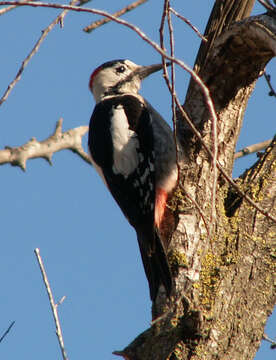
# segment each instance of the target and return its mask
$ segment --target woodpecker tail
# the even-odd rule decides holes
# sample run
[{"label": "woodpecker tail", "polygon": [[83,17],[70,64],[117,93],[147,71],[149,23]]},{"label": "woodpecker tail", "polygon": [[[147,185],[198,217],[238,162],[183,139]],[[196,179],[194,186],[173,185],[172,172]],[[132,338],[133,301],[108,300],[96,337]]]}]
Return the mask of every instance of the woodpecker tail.
[{"label": "woodpecker tail", "polygon": [[[151,234],[147,231],[137,231],[137,236],[140,250],[145,272],[149,283],[150,293],[150,299],[154,302],[158,293],[159,286],[163,284],[165,288],[168,298],[170,296],[172,288],[172,278],[166,254],[161,240],[155,229]],[[150,236],[153,239],[149,239]]]}]

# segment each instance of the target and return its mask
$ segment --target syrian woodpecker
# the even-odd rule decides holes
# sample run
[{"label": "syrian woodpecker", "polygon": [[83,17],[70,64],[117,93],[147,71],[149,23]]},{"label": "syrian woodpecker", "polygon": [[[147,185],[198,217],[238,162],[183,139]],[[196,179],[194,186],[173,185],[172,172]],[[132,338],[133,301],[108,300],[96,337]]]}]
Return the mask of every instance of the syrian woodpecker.
[{"label": "syrian woodpecker", "polygon": [[167,198],[176,185],[177,175],[175,144],[171,129],[164,120],[142,96],[138,94],[142,80],[152,73],[162,69],[162,65],[140,66],[128,60],[113,60],[105,63],[94,70],[90,78],[89,87],[96,101],[96,105],[90,120],[88,145],[93,164],[127,219],[136,231],[145,272],[148,279],[151,299],[155,301],[160,284],[164,285],[168,298],[172,289],[172,280],[165,249],[159,234],[159,229],[163,219]]}]

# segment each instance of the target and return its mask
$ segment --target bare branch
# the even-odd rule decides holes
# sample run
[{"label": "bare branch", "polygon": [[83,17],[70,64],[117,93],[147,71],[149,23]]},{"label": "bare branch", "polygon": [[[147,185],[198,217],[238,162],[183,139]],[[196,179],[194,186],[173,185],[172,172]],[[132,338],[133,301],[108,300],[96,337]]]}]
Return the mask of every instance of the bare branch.
[{"label": "bare branch", "polygon": [[0,166],[9,163],[13,166],[18,166],[25,171],[26,167],[26,163],[28,159],[38,158],[42,158],[46,160],[51,164],[51,160],[53,153],[66,149],[73,151],[89,164],[92,164],[89,155],[83,150],[82,143],[82,137],[88,132],[88,126],[81,126],[77,128],[62,132],[62,118],[57,122],[55,132],[48,138],[40,142],[33,138],[24,145],[17,147],[7,147],[3,150],[0,150]]},{"label": "bare branch", "polygon": [[[0,16],[3,15],[8,12],[18,7],[17,5],[12,5],[7,7],[6,7],[2,9],[0,9]],[[32,0],[35,1],[37,0]]]},{"label": "bare branch", "polygon": [[[212,235],[212,227],[214,223],[215,215],[216,190],[217,178],[217,168],[216,164],[217,160],[217,131],[215,130],[213,129],[214,146],[216,150],[212,156],[214,173],[213,174],[213,182],[211,200],[212,208],[210,220],[211,228],[210,232],[206,225],[208,235],[211,233]],[[164,22],[167,13],[170,38],[171,55],[174,59],[174,52],[173,31],[171,19],[169,9],[169,0],[165,1],[165,3],[159,33],[160,31],[160,43],[163,50],[165,49],[164,44]],[[176,131],[175,108],[176,103],[180,104],[180,103],[175,92],[174,81],[175,83],[174,70],[173,62],[172,65],[172,79],[170,84],[167,69],[163,60],[165,71],[164,78],[171,94],[172,94],[172,102],[173,120],[175,139],[176,137]],[[191,127],[193,131],[197,132],[198,135],[201,141],[203,141],[201,134],[198,132],[193,124],[190,118],[188,122]],[[215,116],[212,123],[215,124],[215,129],[217,128],[216,116]],[[203,219],[204,223],[206,226],[205,218],[200,210],[199,212]],[[178,169],[179,171],[178,156],[177,161]],[[177,146],[177,140],[176,142],[176,148]],[[213,101],[210,99],[211,103]],[[187,118],[189,116],[186,114]]]},{"label": "bare branch", "polygon": [[[187,65],[183,62],[169,55],[156,43],[149,38],[148,38],[146,34],[136,26],[122,19],[117,18],[114,16],[104,11],[95,9],[85,8],[80,8],[76,6],[64,5],[39,2],[23,2],[1,1],[0,5],[14,5],[40,7],[55,8],[60,9],[58,8],[65,9],[80,12],[85,12],[92,13],[104,16],[114,21],[119,24],[126,26],[132,30],[146,42],[150,45],[163,57],[179,65],[183,69],[189,73],[195,81],[200,87],[203,93],[207,107],[213,120],[213,129],[214,149],[214,155],[211,151],[211,157],[214,165],[216,163],[217,155],[217,148],[216,144],[217,132],[217,117],[214,105],[211,98],[209,89],[203,82],[199,76]],[[196,129],[193,125],[192,129]],[[214,171],[216,171],[214,167]]]},{"label": "bare branch", "polygon": [[57,306],[61,305],[64,301],[66,298],[66,296],[63,296],[58,302],[56,305]]},{"label": "bare branch", "polygon": [[89,8],[82,8],[75,6],[55,4],[57,3],[30,2],[4,1],[0,1],[0,5],[17,5],[22,6],[43,7],[50,8],[63,9],[75,11],[80,12],[86,12],[100,15],[104,16],[117,23],[127,27],[134,31],[138,36],[146,42],[153,48],[163,57],[173,62],[178,65],[184,70],[188,72],[200,87],[203,93],[207,107],[209,111],[211,116],[214,120],[214,123],[217,123],[217,117],[214,105],[210,96],[210,92],[207,86],[203,82],[199,76],[190,67],[180,60],[169,55],[156,43],[149,38],[143,31],[136,26],[122,19],[117,18],[105,11]]},{"label": "bare branch", "polygon": [[[176,160],[178,171],[178,183],[179,181],[180,170],[179,161],[179,150],[177,138],[176,123],[177,119],[176,114],[175,95],[176,97],[175,88],[175,65],[173,62],[171,65],[171,94],[172,98],[171,103],[173,117],[172,122],[173,120],[173,126],[174,138],[176,149]],[[170,0],[165,0],[165,4],[167,8],[167,19],[169,31],[170,45],[170,54],[173,58],[175,54],[175,47],[174,38],[173,27],[171,18],[171,14],[169,10],[170,6]],[[164,61],[164,65],[166,68],[166,65]],[[167,76],[167,71],[166,74]]]},{"label": "bare branch", "polygon": [[[276,223],[276,218],[272,216],[269,212],[263,209],[246,194],[238,187],[233,180],[222,167],[217,160],[217,156],[214,156],[213,152],[209,149],[208,145],[204,141],[200,133],[197,129],[192,121],[184,110],[179,101],[176,95],[175,97],[175,101],[178,108],[180,112],[187,122],[195,135],[201,142],[206,151],[213,160],[213,164],[214,168],[218,168],[222,174],[225,179],[236,189],[239,194],[255,208],[263,214]],[[217,125],[217,116],[212,114],[213,106],[212,100],[211,100],[209,91],[207,88],[208,92],[207,93],[204,91],[205,101],[207,102],[208,107],[213,119],[212,123],[213,125],[213,138],[214,142],[213,144],[214,148],[217,152],[217,135],[216,131]],[[200,86],[204,90],[204,87],[202,86],[203,82],[201,80],[196,74],[192,74],[194,79]],[[182,67],[182,62],[175,61],[175,59],[168,56],[165,57],[168,59],[174,61]],[[215,205],[214,197],[212,193],[212,209]],[[168,81],[167,84],[171,92],[172,92],[171,86]],[[216,189],[215,185],[213,182],[213,189]],[[205,100],[208,99],[209,103]],[[217,181],[217,175],[215,181]],[[165,16],[163,12],[163,17]],[[162,51],[163,49],[161,44]],[[165,78],[166,80],[166,73]]]},{"label": "bare branch", "polygon": [[[115,17],[119,17],[130,11],[134,9],[140,5],[144,3],[149,0],[139,0],[132,3],[120,10],[112,14]],[[97,28],[111,21],[111,19],[109,18],[106,18],[95,21],[83,29],[85,32],[89,33],[96,29]]]},{"label": "bare branch", "polygon": [[273,96],[276,97],[276,93],[271,83],[271,77],[269,73],[268,75],[265,71],[264,73],[264,76],[270,89],[269,96]]},{"label": "bare branch", "polygon": [[259,143],[248,146],[237,152],[236,152],[234,157],[235,159],[240,158],[249,154],[259,151],[263,150],[269,146],[269,145],[272,141],[272,139],[270,139]]},{"label": "bare branch", "polygon": [[268,11],[272,11],[274,10],[274,6],[271,4],[269,0],[258,0],[258,2],[264,6]]},{"label": "bare branch", "polygon": [[[179,148],[177,139],[176,126],[176,110],[175,108],[177,96],[175,90],[175,78],[174,65],[172,62],[172,67],[171,82],[170,82],[167,69],[166,63],[164,59],[163,60],[164,74],[164,78],[166,82],[168,88],[172,96],[172,101],[173,125],[175,142],[176,150],[176,159],[178,171],[178,184],[179,182],[180,169],[179,160]],[[171,23],[169,0],[165,0],[162,17],[161,18],[161,23],[159,31],[160,35],[160,45],[163,50],[165,50],[164,39],[164,31],[165,21],[166,15],[168,18],[168,24],[170,36],[170,40],[171,56],[174,57],[174,42],[172,22]],[[189,193],[185,190],[183,186],[180,187],[185,193],[190,200],[196,207],[205,225],[208,236],[210,236],[208,225],[202,210],[198,204]]]},{"label": "bare branch", "polygon": [[[44,30],[43,29],[42,34],[36,43],[31,51],[22,63],[22,64],[13,81],[9,84],[4,94],[0,100],[0,107],[3,103],[8,97],[10,93],[16,84],[21,78],[21,76],[25,68],[31,59],[39,49],[40,46],[47,36],[49,32],[53,29],[56,24],[60,23],[62,28],[63,24],[63,20],[68,10],[64,10],[57,18],[53,20],[49,26]],[[74,4],[79,0],[72,0],[70,4]],[[19,4],[14,5],[16,6],[20,5],[20,1]]]},{"label": "bare branch", "polygon": [[44,267],[42,259],[40,255],[40,251],[37,247],[34,251],[40,268],[44,284],[45,284],[46,289],[51,307],[56,327],[56,334],[58,338],[59,344],[62,354],[63,360],[68,360],[64,345],[63,337],[62,336],[62,332],[58,315],[57,307],[58,309],[58,304],[55,304],[53,296],[48,278]]},{"label": "bare branch", "polygon": [[271,349],[276,349],[276,341],[270,338],[264,333],[263,336],[263,340],[265,340],[271,344]]},{"label": "bare branch", "polygon": [[203,40],[201,41],[207,42],[207,38],[203,36],[197,28],[193,25],[192,24],[188,19],[184,17],[180,14],[174,9],[171,7],[169,7],[169,11],[173,13],[176,16],[182,20],[193,29],[193,31]]},{"label": "bare branch", "polygon": [[[167,65],[164,58],[162,57],[163,66],[164,70],[164,78],[166,82],[168,88],[171,94],[172,98],[171,104],[173,117],[172,120],[173,124],[174,138],[176,150],[176,161],[178,172],[178,177],[177,184],[179,181],[180,168],[179,163],[179,148],[177,139],[176,128],[176,120],[175,101],[174,99],[176,95],[175,92],[175,70],[174,63],[171,64],[171,84],[168,76]],[[163,51],[165,51],[164,38],[164,28],[166,16],[168,16],[168,21],[170,38],[170,42],[171,56],[174,57],[174,44],[173,29],[170,15],[169,10],[169,0],[165,0],[161,22],[159,30],[160,38],[160,45]]]},{"label": "bare branch", "polygon": [[14,5],[12,5],[7,7],[6,7],[2,9],[0,9],[0,16],[11,10],[16,8],[18,6]]},{"label": "bare branch", "polygon": [[0,344],[3,340],[7,335],[15,323],[15,321],[13,321],[9,326],[8,328],[1,337],[0,340]]}]

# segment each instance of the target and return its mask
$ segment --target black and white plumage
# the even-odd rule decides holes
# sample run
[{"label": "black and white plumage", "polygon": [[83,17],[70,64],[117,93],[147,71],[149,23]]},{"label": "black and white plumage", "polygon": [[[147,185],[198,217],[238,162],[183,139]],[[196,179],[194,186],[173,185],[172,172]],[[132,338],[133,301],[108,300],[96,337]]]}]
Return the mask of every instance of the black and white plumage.
[{"label": "black and white plumage", "polygon": [[97,103],[90,120],[88,144],[93,164],[131,225],[135,228],[144,267],[149,283],[151,300],[155,300],[160,285],[163,284],[169,297],[172,287],[172,279],[165,251],[158,232],[164,212],[168,195],[175,187],[177,176],[174,139],[170,128],[162,118],[138,92],[142,79],[154,72],[161,69],[163,65],[139,66],[128,60],[114,60],[106,63],[97,68],[92,74],[90,80],[90,88]]}]

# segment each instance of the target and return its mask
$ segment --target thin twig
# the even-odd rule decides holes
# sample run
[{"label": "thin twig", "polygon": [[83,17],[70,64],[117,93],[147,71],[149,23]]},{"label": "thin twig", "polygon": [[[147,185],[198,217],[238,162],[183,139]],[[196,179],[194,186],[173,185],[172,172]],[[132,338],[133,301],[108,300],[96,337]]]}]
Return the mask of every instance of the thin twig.
[{"label": "thin twig", "polygon": [[[172,101],[171,103],[173,118],[172,117],[173,124],[174,140],[175,144],[176,156],[176,164],[178,172],[177,181],[177,185],[179,182],[180,171],[179,158],[179,148],[177,139],[176,126],[176,121],[175,102],[174,100],[175,96],[174,77],[175,79],[174,63],[171,63],[172,73],[171,72],[172,81],[172,85],[170,82],[168,74],[167,65],[164,57],[162,55],[162,61],[164,72],[163,76],[164,76],[165,81],[170,92],[172,97]],[[165,20],[168,13],[169,4],[168,3],[169,0],[166,0],[164,3],[163,14],[162,12],[161,22],[159,30],[160,42],[160,46],[163,51],[165,51],[164,38],[164,32]],[[170,39],[171,53],[174,51],[172,47],[172,36],[170,36]]]},{"label": "thin twig", "polygon": [[194,32],[200,37],[202,41],[206,42],[208,41],[206,37],[203,36],[197,28],[193,25],[192,24],[188,19],[184,17],[175,10],[175,9],[171,7],[170,6],[168,10],[174,14],[176,16],[182,20],[193,29]]},{"label": "thin twig", "polygon": [[270,74],[267,74],[265,70],[264,75],[264,76],[270,89],[270,91],[268,95],[271,96],[272,96],[276,97],[276,93],[271,83],[271,78]]},{"label": "thin twig", "polygon": [[270,143],[271,143],[273,139],[270,139],[259,143],[248,146],[235,153],[234,157],[235,159],[240,158],[249,154],[255,153],[255,152],[263,150],[268,147]]},{"label": "thin twig", "polygon": [[[144,3],[149,0],[139,0],[132,3],[120,10],[112,14],[115,17],[119,17],[130,11],[134,9],[140,5]],[[83,29],[85,32],[89,33],[96,29],[97,28],[111,21],[111,19],[107,18],[106,18],[95,21]]]},{"label": "thin twig", "polygon": [[[223,176],[241,196],[260,212],[271,220],[276,222],[276,218],[267,211],[263,209],[252,200],[248,195],[243,192],[233,180],[225,171],[216,159],[216,166],[221,172]],[[181,105],[177,95],[175,95],[175,102],[180,112],[185,119],[195,135],[202,144],[209,156],[213,159],[213,154],[203,139],[200,133],[197,129],[192,121]],[[162,46],[163,37],[162,39],[163,34],[161,30],[163,25],[162,25],[165,20],[165,12],[163,12],[163,17],[161,21],[160,33],[161,35],[161,46],[162,54],[160,50],[161,55],[172,61],[176,60],[171,58],[167,54],[163,54],[164,50],[164,43]],[[204,85],[200,78],[196,74],[192,74],[193,78],[199,85],[202,89],[206,99],[207,95],[205,93]],[[165,70],[165,78],[170,91],[172,91],[170,84],[168,80],[168,74],[166,77],[166,67]],[[182,61],[174,61],[183,68],[185,68],[180,64]],[[210,110],[213,119],[217,119]],[[211,108],[215,111],[212,105]],[[157,46],[151,45],[155,48]],[[209,94],[209,89],[207,93]]]},{"label": "thin twig", "polygon": [[3,340],[7,335],[15,323],[15,321],[12,321],[12,322],[9,326],[8,328],[1,337],[0,340],[0,344]]},{"label": "thin twig", "polygon": [[264,333],[262,338],[271,344],[271,349],[276,349],[276,340],[274,340],[270,338]]},{"label": "thin twig", "polygon": [[66,296],[63,296],[58,302],[56,305],[58,306],[62,304],[66,298]]},{"label": "thin twig", "polygon": [[16,6],[18,5],[13,5],[6,7],[2,9],[0,9],[0,16],[18,7]]},{"label": "thin twig", "polygon": [[[177,137],[176,113],[175,96],[176,96],[175,89],[175,65],[173,62],[171,65],[171,94],[172,98],[171,103],[173,118],[172,117],[173,123],[173,128],[174,138],[176,150],[176,162],[178,171],[178,175],[177,184],[179,183],[180,170],[179,159],[179,149]],[[170,42],[170,53],[173,58],[174,56],[175,51],[174,40],[173,27],[171,17],[170,10],[169,12],[170,4],[170,0],[166,0],[165,2],[169,32]],[[167,72],[167,68],[166,70],[166,77],[167,75],[168,76]],[[164,61],[164,65],[166,68],[166,64]],[[163,44],[163,50],[164,48],[164,42]],[[169,81],[168,77],[167,76],[168,81]]]},{"label": "thin twig", "polygon": [[[176,161],[178,169],[178,183],[179,181],[180,169],[179,162],[179,158],[178,154],[179,154],[178,144],[177,137],[176,116],[175,94],[175,65],[173,62],[171,65],[171,87],[172,91],[171,94],[172,98],[171,103],[173,118],[173,126],[174,138],[176,149]],[[170,53],[173,58],[174,56],[175,50],[174,37],[173,28],[170,11],[169,10],[170,4],[170,0],[166,0],[165,2],[167,6],[167,19],[169,31],[170,45]]]},{"label": "thin twig", "polygon": [[80,12],[84,12],[96,14],[106,17],[112,20],[117,23],[127,27],[134,31],[137,35],[151,46],[163,57],[175,63],[190,74],[195,81],[199,85],[202,90],[205,100],[206,104],[211,116],[214,120],[214,122],[217,122],[217,117],[213,102],[212,101],[208,87],[207,87],[193,69],[180,60],[169,55],[156,43],[149,38],[143,31],[136,26],[122,19],[117,18],[105,11],[89,8],[81,8],[76,6],[64,5],[54,3],[32,2],[28,2],[4,1],[0,1],[0,5],[13,5],[26,6],[41,7],[61,9],[65,9]]},{"label": "thin twig", "polygon": [[[47,36],[49,32],[53,29],[56,24],[60,23],[62,27],[64,17],[69,10],[64,10],[57,18],[53,20],[49,26],[44,30],[43,29],[42,34],[36,43],[31,51],[24,60],[16,75],[14,79],[8,86],[4,94],[0,100],[0,107],[3,103],[8,97],[10,93],[16,84],[21,78],[21,76],[25,68],[31,59],[39,49],[40,46],[44,40]],[[79,0],[72,0],[71,3],[72,4],[76,3]],[[21,2],[16,3],[18,4],[14,4],[17,6],[21,5]],[[4,5],[2,2],[0,5]]]},{"label": "thin twig", "polygon": [[[7,7],[6,7],[2,9],[0,9],[0,16],[18,7],[17,5],[12,5]],[[35,1],[37,0],[32,0]]]},{"label": "thin twig", "polygon": [[34,251],[40,268],[44,284],[45,284],[46,289],[51,307],[53,316],[54,318],[56,329],[56,334],[58,338],[59,344],[61,351],[63,359],[64,360],[68,360],[65,349],[64,344],[60,322],[59,320],[57,308],[58,308],[58,304],[55,304],[50,285],[45,269],[43,263],[42,259],[40,255],[40,251],[37,247]]},{"label": "thin twig", "polygon": [[268,11],[273,11],[275,9],[274,6],[269,2],[271,1],[265,0],[258,0],[258,2],[264,6]]},{"label": "thin twig", "polygon": [[[164,26],[166,15],[167,13],[168,19],[168,24],[170,36],[171,56],[174,57],[173,31],[169,9],[170,9],[169,4],[169,0],[165,0],[164,8],[159,32],[160,32],[160,40],[161,48],[164,49]],[[172,95],[172,103],[173,113],[175,113],[175,105],[177,96],[175,90],[174,81],[175,83],[173,68],[173,63],[172,66],[172,79],[170,83],[166,66],[165,61],[163,61],[163,65],[165,65],[165,72],[164,77],[170,92]],[[200,215],[202,218],[206,228],[209,238],[210,236],[210,232],[203,212],[200,208],[196,201],[188,194],[186,190],[182,187],[185,192],[187,196],[195,205],[198,210]],[[176,130],[176,120],[174,116],[174,122],[173,120],[175,139],[176,145],[177,147]],[[179,174],[179,164],[177,161],[178,169]],[[210,220],[212,222],[212,215]]]}]

